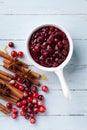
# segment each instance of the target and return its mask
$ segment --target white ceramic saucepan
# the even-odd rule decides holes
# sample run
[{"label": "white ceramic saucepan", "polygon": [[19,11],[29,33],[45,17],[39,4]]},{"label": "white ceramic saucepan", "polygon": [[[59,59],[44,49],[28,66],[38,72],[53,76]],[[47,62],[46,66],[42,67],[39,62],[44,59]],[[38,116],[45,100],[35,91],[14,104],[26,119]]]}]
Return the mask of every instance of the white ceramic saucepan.
[{"label": "white ceramic saucepan", "polygon": [[[61,85],[63,93],[65,97],[65,98],[70,99],[71,97],[71,93],[68,87],[64,78],[63,71],[63,69],[69,61],[72,55],[73,51],[73,43],[71,38],[68,32],[62,27],[58,25],[59,26],[55,25],[48,24],[46,25],[42,25],[36,28],[30,33],[28,35],[26,39],[26,45],[25,43],[26,47],[27,56],[31,63],[37,67],[38,68],[45,71],[51,72],[55,72],[59,78]],[[56,27],[65,33],[69,41],[69,52],[67,57],[64,62],[59,65],[60,66],[54,67],[46,67],[42,66],[34,61],[29,51],[29,42],[31,37],[33,33],[42,27],[44,27],[45,26],[52,26]]]}]

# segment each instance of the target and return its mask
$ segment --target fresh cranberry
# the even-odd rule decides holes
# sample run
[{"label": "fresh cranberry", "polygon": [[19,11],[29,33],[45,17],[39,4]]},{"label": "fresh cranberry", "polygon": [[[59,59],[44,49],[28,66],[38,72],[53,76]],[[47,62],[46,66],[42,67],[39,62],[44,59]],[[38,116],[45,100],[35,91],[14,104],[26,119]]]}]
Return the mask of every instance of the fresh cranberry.
[{"label": "fresh cranberry", "polygon": [[22,105],[21,101],[18,101],[16,104],[16,106],[20,108]]},{"label": "fresh cranberry", "polygon": [[32,86],[31,90],[33,91],[31,92],[36,92],[37,91],[37,87],[36,86]]},{"label": "fresh cranberry", "polygon": [[24,55],[25,54],[21,51],[19,51],[18,54],[19,57],[23,57]]},{"label": "fresh cranberry", "polygon": [[12,57],[17,57],[18,56],[16,51],[12,51],[11,54]]},{"label": "fresh cranberry", "polygon": [[10,47],[14,47],[14,43],[13,42],[9,42],[8,45]]},{"label": "fresh cranberry", "polygon": [[28,105],[30,108],[33,108],[33,103],[31,102],[29,102]]},{"label": "fresh cranberry", "polygon": [[22,82],[21,78],[17,78],[17,80],[20,84]]},{"label": "fresh cranberry", "polygon": [[32,100],[32,102],[33,104],[37,104],[37,99],[36,98]]},{"label": "fresh cranberry", "polygon": [[8,83],[10,83],[10,85],[14,86],[15,84],[15,80],[12,80]]},{"label": "fresh cranberry", "polygon": [[10,109],[12,108],[12,104],[8,102],[6,105],[7,108]]},{"label": "fresh cranberry", "polygon": [[44,113],[46,110],[45,106],[40,106],[39,108],[39,112]]},{"label": "fresh cranberry", "polygon": [[36,122],[36,120],[33,116],[31,119],[30,117],[30,122],[31,124],[35,124]]},{"label": "fresh cranberry", "polygon": [[16,108],[12,108],[12,113],[18,113],[18,110]]},{"label": "fresh cranberry", "polygon": [[14,86],[17,88],[19,88],[19,84],[17,83],[16,82]]},{"label": "fresh cranberry", "polygon": [[20,115],[23,116],[27,115],[26,114],[25,111],[20,111]]},{"label": "fresh cranberry", "polygon": [[44,96],[43,95],[39,95],[38,98],[38,99],[42,101],[43,99],[44,101]]},{"label": "fresh cranberry", "polygon": [[33,94],[33,98],[38,98],[38,93],[36,92],[34,93]]},{"label": "fresh cranberry", "polygon": [[33,99],[33,98],[29,96],[27,99],[27,102],[31,102]]},{"label": "fresh cranberry", "polygon": [[48,90],[48,86],[44,85],[43,87],[42,85],[42,91],[47,92]]},{"label": "fresh cranberry", "polygon": [[26,105],[27,103],[28,102],[24,99],[23,101],[22,99],[22,105]]},{"label": "fresh cranberry", "polygon": [[27,109],[27,108],[24,104],[22,107],[22,111],[26,111]]},{"label": "fresh cranberry", "polygon": [[31,91],[28,93],[31,98],[33,95]]},{"label": "fresh cranberry", "polygon": [[27,114],[24,116],[26,120],[27,120],[31,117]]},{"label": "fresh cranberry", "polygon": [[20,85],[18,89],[21,91],[23,91],[25,89],[23,85]]},{"label": "fresh cranberry", "polygon": [[31,112],[30,117],[33,118],[34,116],[33,112],[32,114]]},{"label": "fresh cranberry", "polygon": [[16,74],[14,74],[13,77],[14,80],[17,80],[18,75]]},{"label": "fresh cranberry", "polygon": [[37,102],[38,106],[42,106],[43,105],[43,101],[39,100],[38,99],[38,104]]},{"label": "fresh cranberry", "polygon": [[18,115],[16,113],[12,113],[11,117],[14,119],[16,119]]},{"label": "fresh cranberry", "polygon": [[37,108],[33,108],[33,111],[36,115],[39,111],[39,109]]},{"label": "fresh cranberry", "polygon": [[28,107],[27,111],[30,115],[32,113],[32,109]]}]

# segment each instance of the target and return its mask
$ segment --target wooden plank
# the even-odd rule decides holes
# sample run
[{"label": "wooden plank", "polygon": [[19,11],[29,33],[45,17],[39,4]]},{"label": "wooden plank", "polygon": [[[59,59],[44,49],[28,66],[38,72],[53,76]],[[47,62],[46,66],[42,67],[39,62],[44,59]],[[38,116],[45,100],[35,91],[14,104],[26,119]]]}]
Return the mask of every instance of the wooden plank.
[{"label": "wooden plank", "polygon": [[23,129],[28,130],[55,130],[53,129],[58,130],[58,129],[63,130],[86,130],[87,121],[87,117],[83,116],[41,116],[43,117],[39,116],[41,117],[37,117],[37,123],[34,125],[30,124],[29,120],[26,120],[22,117],[20,117],[16,120],[11,119],[11,117],[1,117],[0,120],[0,127],[4,129],[7,129],[5,128],[9,129],[16,130],[14,129],[19,130],[25,130]]},{"label": "wooden plank", "polygon": [[4,0],[0,0],[0,14],[7,14],[5,15],[9,14],[7,15],[11,14],[13,15],[17,14],[15,15],[19,14],[17,15],[24,14],[22,15],[28,14],[26,15],[31,14],[76,14],[74,15],[79,14],[87,14],[87,0],[76,0],[78,1],[74,0],[72,1],[68,0],[64,2],[64,0],[58,1],[60,0],[55,0],[55,1],[53,0],[49,1],[51,0],[45,1],[47,0],[35,0],[29,1],[31,0],[25,0],[27,1],[24,0],[20,1],[22,0],[16,1],[18,0],[13,1],[9,0],[8,1]]},{"label": "wooden plank", "polygon": [[[68,18],[66,14],[66,16],[60,15],[51,15],[53,16],[49,15],[27,15],[29,16],[25,15],[8,15],[10,16],[6,15],[7,16],[1,15],[0,18],[1,19],[0,22],[0,31],[1,31],[0,35],[0,39],[21,39],[25,40],[28,33],[29,33],[35,28],[40,25],[50,23],[58,25],[61,25],[67,29],[70,34],[71,34],[73,39],[87,39],[87,30],[86,32],[87,24],[87,15],[83,16],[77,15],[78,16],[69,15]],[[17,23],[15,22],[16,20],[17,22]]]}]

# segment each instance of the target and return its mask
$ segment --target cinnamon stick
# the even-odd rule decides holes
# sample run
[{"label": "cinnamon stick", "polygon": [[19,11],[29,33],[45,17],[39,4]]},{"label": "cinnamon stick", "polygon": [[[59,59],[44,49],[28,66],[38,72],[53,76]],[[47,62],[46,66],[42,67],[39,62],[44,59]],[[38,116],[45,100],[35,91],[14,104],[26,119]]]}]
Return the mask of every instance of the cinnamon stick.
[{"label": "cinnamon stick", "polygon": [[[31,75],[35,78],[40,78],[40,74],[35,72],[35,71],[32,70],[24,67],[25,66],[21,66],[20,65],[19,70],[23,72],[23,71],[26,72],[30,71]],[[6,64],[11,65],[11,61],[10,61],[6,59],[5,58],[3,62]]]},{"label": "cinnamon stick", "polygon": [[7,115],[8,114],[10,113],[10,110],[0,103],[0,111]]},{"label": "cinnamon stick", "polygon": [[8,102],[13,103],[11,104],[16,104],[17,102],[18,101],[10,97],[6,96],[0,94],[0,99],[1,99]]},{"label": "cinnamon stick", "polygon": [[12,79],[4,75],[0,74],[0,79],[2,79],[6,81],[10,81]]},{"label": "cinnamon stick", "polygon": [[[4,52],[0,50],[0,56],[11,61],[11,62],[14,61],[14,63],[16,59]],[[24,62],[17,59],[24,67],[29,67],[27,66],[29,65]]]},{"label": "cinnamon stick", "polygon": [[17,97],[22,98],[23,96],[23,92],[22,92],[19,90],[10,85],[6,82],[0,79],[0,83],[5,84]]},{"label": "cinnamon stick", "polygon": [[0,70],[0,74],[1,74],[10,78],[12,78],[12,75],[2,70]]},{"label": "cinnamon stick", "polygon": [[[40,85],[40,82],[37,80],[33,78],[33,79],[29,77],[28,76],[28,80],[35,85],[38,85],[36,86]],[[11,69],[10,69],[9,65],[4,63],[3,67],[15,73],[15,71]],[[16,74],[19,75],[19,78],[21,73],[23,77],[24,77],[22,73],[24,72],[17,71],[16,70]],[[23,71],[23,69],[21,70]],[[19,66],[19,68],[20,68],[20,67]],[[26,72],[27,72],[27,71],[26,70]]]}]

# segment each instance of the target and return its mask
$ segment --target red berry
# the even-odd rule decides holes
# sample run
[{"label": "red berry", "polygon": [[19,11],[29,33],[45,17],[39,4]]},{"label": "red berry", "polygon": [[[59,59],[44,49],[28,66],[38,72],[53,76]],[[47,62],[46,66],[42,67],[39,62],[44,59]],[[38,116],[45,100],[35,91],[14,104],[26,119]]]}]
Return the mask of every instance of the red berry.
[{"label": "red berry", "polygon": [[26,114],[24,111],[20,111],[20,115],[23,116],[27,115]]},{"label": "red berry", "polygon": [[10,109],[12,108],[12,104],[8,102],[6,105],[7,108]]},{"label": "red berry", "polygon": [[15,108],[12,108],[12,113],[16,113],[17,115],[18,111],[16,108]]},{"label": "red berry", "polygon": [[27,120],[31,117],[27,114],[24,116],[26,120]]},{"label": "red berry", "polygon": [[17,52],[16,51],[12,51],[11,54],[12,57],[17,57]]},{"label": "red berry", "polygon": [[39,108],[39,112],[44,113],[46,110],[45,106],[40,106]]},{"label": "red berry", "polygon": [[16,106],[20,108],[22,105],[22,103],[20,101],[16,103]]},{"label": "red berry", "polygon": [[18,76],[17,74],[14,74],[13,77],[14,80],[16,80]]},{"label": "red berry", "polygon": [[13,42],[9,42],[8,45],[10,47],[14,47],[14,43]]},{"label": "red berry", "polygon": [[24,86],[22,85],[20,85],[19,88],[20,91],[23,91],[24,90]]},{"label": "red berry", "polygon": [[36,106],[36,108],[33,108],[34,115],[35,113],[36,115],[39,111],[39,110]]},{"label": "red berry", "polygon": [[44,100],[44,96],[43,95],[39,95],[38,98],[40,100]]},{"label": "red berry", "polygon": [[31,119],[30,117],[30,122],[31,124],[35,124],[36,122],[36,120],[33,116]]},{"label": "red berry", "polygon": [[15,80],[12,80],[8,83],[10,83],[10,85],[14,86],[15,84]]},{"label": "red berry", "polygon": [[43,86],[42,87],[42,91],[47,92],[48,91],[48,87],[45,85]]},{"label": "red berry", "polygon": [[33,94],[33,98],[38,98],[38,93],[36,92],[34,93]]},{"label": "red berry", "polygon": [[18,54],[19,57],[23,57],[24,55],[25,54],[21,51],[19,51]]},{"label": "red berry", "polygon": [[38,104],[37,102],[38,106],[42,106],[43,105],[43,101],[39,100],[38,99]]},{"label": "red berry", "polygon": [[17,88],[19,88],[19,84],[17,83],[16,82],[14,86]]},{"label": "red berry", "polygon": [[28,96],[28,92],[25,91],[23,94],[23,95],[26,99]]},{"label": "red berry", "polygon": [[17,80],[20,84],[22,82],[21,78],[17,78]]},{"label": "red berry", "polygon": [[22,99],[22,105],[26,105],[27,103],[28,102],[24,99],[23,101]]},{"label": "red berry", "polygon": [[24,104],[22,107],[22,111],[26,111],[27,109],[27,108]]},{"label": "red berry", "polygon": [[37,104],[37,99],[33,99],[32,102],[33,104]]},{"label": "red berry", "polygon": [[30,102],[34,99],[32,97],[28,97],[27,100],[29,102]]},{"label": "red berry", "polygon": [[36,86],[32,86],[31,90],[33,91],[31,92],[36,92],[37,91],[37,87]]},{"label": "red berry", "polygon": [[14,119],[16,119],[18,115],[16,113],[12,113],[11,117]]}]

